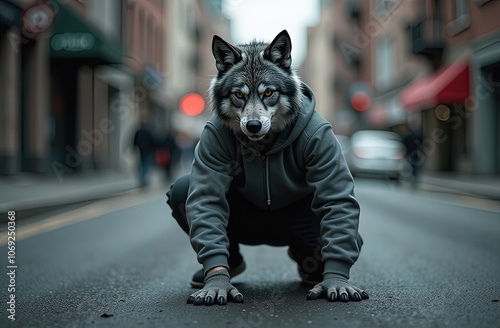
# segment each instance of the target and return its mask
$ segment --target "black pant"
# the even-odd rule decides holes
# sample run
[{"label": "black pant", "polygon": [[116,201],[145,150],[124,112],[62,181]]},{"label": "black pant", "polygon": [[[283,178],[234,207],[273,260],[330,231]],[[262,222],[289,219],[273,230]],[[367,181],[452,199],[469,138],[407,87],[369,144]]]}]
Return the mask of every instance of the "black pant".
[{"label": "black pant", "polygon": [[[251,203],[231,188],[226,197],[230,207],[229,223],[227,227],[227,234],[230,242],[229,251],[229,266],[233,268],[242,262],[242,257],[239,251],[239,244],[254,245],[289,246],[290,255],[299,265],[299,271],[304,279],[321,280],[324,267],[321,257],[322,240],[320,233],[320,219],[311,211],[312,194],[284,208],[272,211],[264,210]],[[170,190],[167,194],[168,198],[167,202],[172,210],[172,215],[184,231],[189,234],[189,228],[186,217],[185,206],[189,185],[189,174],[181,177],[172,185]]]}]

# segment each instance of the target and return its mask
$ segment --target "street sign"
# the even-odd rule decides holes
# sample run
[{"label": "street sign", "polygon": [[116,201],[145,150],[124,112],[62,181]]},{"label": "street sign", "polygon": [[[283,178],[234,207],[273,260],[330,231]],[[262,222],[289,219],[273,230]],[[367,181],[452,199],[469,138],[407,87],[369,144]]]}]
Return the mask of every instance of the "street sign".
[{"label": "street sign", "polygon": [[53,7],[43,3],[36,3],[24,11],[22,19],[22,23],[23,29],[26,33],[31,34],[38,34],[42,33],[46,31],[53,25],[55,18],[55,13]]}]

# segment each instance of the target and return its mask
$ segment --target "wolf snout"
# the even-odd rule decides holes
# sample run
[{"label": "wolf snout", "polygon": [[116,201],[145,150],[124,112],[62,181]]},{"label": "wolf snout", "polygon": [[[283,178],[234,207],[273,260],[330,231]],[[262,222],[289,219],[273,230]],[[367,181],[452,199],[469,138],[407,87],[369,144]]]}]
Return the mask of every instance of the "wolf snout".
[{"label": "wolf snout", "polygon": [[256,118],[248,119],[245,117],[242,118],[240,122],[240,126],[243,133],[251,140],[256,141],[261,139],[269,132],[271,125],[271,119],[266,117],[262,116],[260,118]]},{"label": "wolf snout", "polygon": [[259,132],[261,132],[260,131],[262,127],[262,123],[258,120],[249,120],[246,124],[246,129],[251,133],[255,134]]}]

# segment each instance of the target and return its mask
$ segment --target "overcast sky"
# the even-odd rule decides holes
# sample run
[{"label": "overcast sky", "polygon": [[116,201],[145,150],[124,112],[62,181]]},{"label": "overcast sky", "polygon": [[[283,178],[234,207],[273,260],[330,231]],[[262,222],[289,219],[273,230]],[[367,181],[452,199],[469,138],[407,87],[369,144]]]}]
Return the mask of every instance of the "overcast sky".
[{"label": "overcast sky", "polygon": [[255,39],[270,42],[282,30],[286,29],[290,35],[292,40],[292,66],[297,69],[304,59],[306,54],[307,40],[307,26],[313,26],[317,24],[319,19],[319,0],[223,0],[224,13],[231,21],[231,38],[234,43],[245,43]]}]

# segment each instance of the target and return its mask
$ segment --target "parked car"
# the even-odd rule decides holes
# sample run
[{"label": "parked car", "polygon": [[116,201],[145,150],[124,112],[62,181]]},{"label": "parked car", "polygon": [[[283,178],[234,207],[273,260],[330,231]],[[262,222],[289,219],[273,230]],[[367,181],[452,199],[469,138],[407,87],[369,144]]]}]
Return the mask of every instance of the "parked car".
[{"label": "parked car", "polygon": [[371,130],[363,130],[354,133],[351,138],[350,149],[347,161],[350,166],[350,169],[353,175],[375,175],[386,178],[395,179],[399,179],[400,173],[405,163],[405,155],[406,149],[401,138],[397,133],[385,131]]}]

